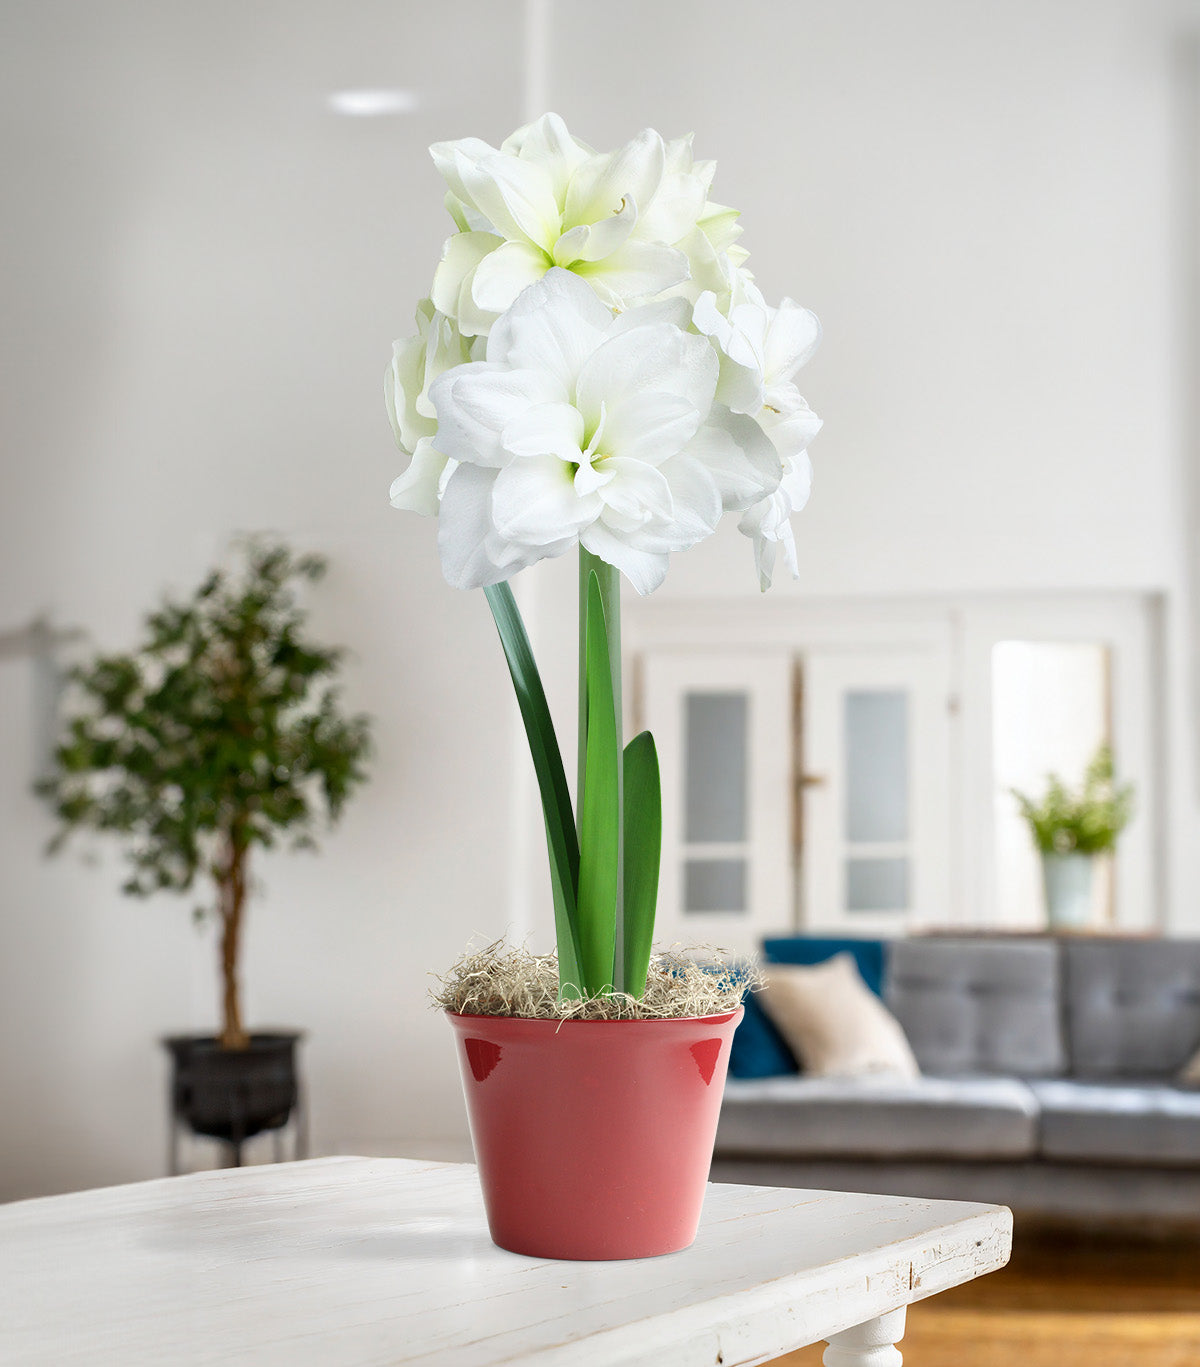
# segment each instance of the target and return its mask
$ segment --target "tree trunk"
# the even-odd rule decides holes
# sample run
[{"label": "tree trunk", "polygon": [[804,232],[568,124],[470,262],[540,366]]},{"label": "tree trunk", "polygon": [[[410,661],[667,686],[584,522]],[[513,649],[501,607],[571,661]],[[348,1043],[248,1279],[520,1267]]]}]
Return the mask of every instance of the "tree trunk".
[{"label": "tree trunk", "polygon": [[228,839],[228,851],[220,887],[220,908],[222,928],[220,949],[223,991],[222,1028],[219,1041],[223,1049],[245,1049],[249,1043],[249,1036],[242,1023],[238,971],[241,932],[246,893],[246,866],[247,848],[236,832],[231,832]]}]

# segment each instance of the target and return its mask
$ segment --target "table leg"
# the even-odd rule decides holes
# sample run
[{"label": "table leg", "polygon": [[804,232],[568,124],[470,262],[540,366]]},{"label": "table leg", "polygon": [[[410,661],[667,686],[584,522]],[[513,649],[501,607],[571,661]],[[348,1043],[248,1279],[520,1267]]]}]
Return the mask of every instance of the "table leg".
[{"label": "table leg", "polygon": [[853,1328],[830,1337],[822,1359],[826,1367],[902,1367],[902,1355],[895,1345],[902,1339],[904,1332],[906,1307],[902,1307]]}]

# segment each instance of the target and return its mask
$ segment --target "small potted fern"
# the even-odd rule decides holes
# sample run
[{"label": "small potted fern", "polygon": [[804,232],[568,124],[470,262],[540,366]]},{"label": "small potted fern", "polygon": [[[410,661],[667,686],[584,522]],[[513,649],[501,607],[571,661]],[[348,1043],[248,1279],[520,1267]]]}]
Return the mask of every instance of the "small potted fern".
[{"label": "small potted fern", "polygon": [[75,700],[55,755],[55,771],[38,786],[61,824],[50,851],[58,850],[74,831],[111,833],[124,844],[129,869],[121,891],[139,897],[205,888],[196,915],[219,926],[221,1026],[217,1035],[180,1035],[164,1041],[173,1059],[173,1111],[196,1132],[228,1142],[239,1162],[242,1140],[286,1124],[297,1098],[295,1051],[300,1031],[250,1032],[243,1019],[239,965],[254,848],[314,849],[319,830],[338,819],[351,792],[363,781],[369,738],[367,718],[341,714],[335,682],[343,652],[307,641],[295,587],[321,577],[325,564],[318,556],[295,556],[284,546],[250,542],[241,577],[214,570],[188,599],[166,602],[147,616],[143,642],[130,653],[104,654],[71,672]]},{"label": "small potted fern", "polygon": [[1039,801],[1013,790],[1041,857],[1048,919],[1051,929],[1081,929],[1090,924],[1095,858],[1114,850],[1119,835],[1132,815],[1133,786],[1116,784],[1110,747],[1102,744],[1088,764],[1081,789],[1069,790],[1057,773],[1048,775],[1046,790]]}]

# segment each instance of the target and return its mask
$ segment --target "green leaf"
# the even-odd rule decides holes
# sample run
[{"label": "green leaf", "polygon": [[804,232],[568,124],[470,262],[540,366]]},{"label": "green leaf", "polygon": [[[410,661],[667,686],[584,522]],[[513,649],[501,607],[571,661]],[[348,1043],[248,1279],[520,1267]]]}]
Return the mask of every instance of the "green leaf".
[{"label": "green leaf", "polygon": [[551,716],[533,653],[516,601],[508,584],[503,582],[484,589],[502,643],[527,736],[541,796],[551,869],[561,990],[564,996],[577,995],[578,988],[587,986],[581,979],[581,937],[576,892],[579,883],[580,853],[568,785]]},{"label": "green leaf", "polygon": [[[566,888],[562,885],[557,864],[551,856],[550,868],[558,954],[560,1000],[575,1000],[584,996],[583,981],[578,960],[577,935],[572,928],[576,922],[574,890]],[[551,848],[549,829],[547,824],[547,846]]]},{"label": "green leaf", "polygon": [[638,998],[644,994],[655,923],[660,866],[662,823],[660,770],[655,744],[650,731],[643,731],[629,742],[624,751],[624,939],[625,991]]},{"label": "green leaf", "polygon": [[583,792],[580,805],[579,828],[580,857],[578,910],[580,934],[580,963],[587,992],[593,995],[612,990],[615,975],[614,960],[619,879],[620,839],[619,794],[620,764],[610,656],[603,603],[598,579],[594,572],[589,578],[585,625],[587,726]]}]

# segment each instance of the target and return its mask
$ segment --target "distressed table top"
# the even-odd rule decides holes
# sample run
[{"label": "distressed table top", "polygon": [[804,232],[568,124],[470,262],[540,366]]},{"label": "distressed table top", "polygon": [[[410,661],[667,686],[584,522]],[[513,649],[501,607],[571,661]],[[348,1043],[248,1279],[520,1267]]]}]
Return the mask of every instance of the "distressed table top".
[{"label": "distressed table top", "polygon": [[608,1263],[546,1262],[501,1251],[490,1243],[473,1166],[390,1159],[333,1158],[194,1175],[0,1205],[0,1362],[28,1367],[109,1366],[390,1367],[394,1364],[482,1367],[513,1363],[542,1367],[683,1367],[758,1363],[1001,1267],[1010,1253],[1011,1217],[1003,1208],[967,1203],[711,1184],[698,1240],[690,1250],[658,1259]]}]

